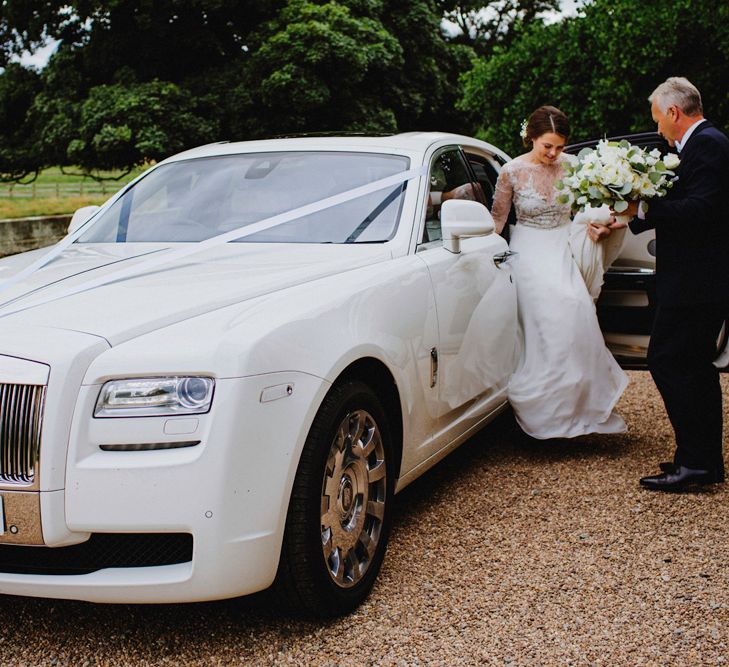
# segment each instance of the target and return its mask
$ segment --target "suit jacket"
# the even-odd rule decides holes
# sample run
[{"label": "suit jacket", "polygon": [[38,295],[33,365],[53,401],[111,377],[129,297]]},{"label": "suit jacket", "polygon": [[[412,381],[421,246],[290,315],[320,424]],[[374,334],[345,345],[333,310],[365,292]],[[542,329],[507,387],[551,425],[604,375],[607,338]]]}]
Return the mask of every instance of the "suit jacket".
[{"label": "suit jacket", "polygon": [[656,291],[658,303],[664,306],[682,306],[708,303],[729,306],[729,139],[709,122],[705,121],[695,129],[680,153],[681,163],[677,169],[677,180],[665,198],[650,200],[645,220],[634,219],[629,225],[635,234],[652,228],[656,229]]}]

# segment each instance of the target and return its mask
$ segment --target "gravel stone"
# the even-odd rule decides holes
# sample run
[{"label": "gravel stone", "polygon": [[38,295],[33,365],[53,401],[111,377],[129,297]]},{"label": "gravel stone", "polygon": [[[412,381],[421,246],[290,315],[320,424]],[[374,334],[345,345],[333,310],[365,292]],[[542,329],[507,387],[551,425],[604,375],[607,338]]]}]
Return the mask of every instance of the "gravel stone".
[{"label": "gravel stone", "polygon": [[[657,472],[657,463],[673,456],[673,436],[659,396],[648,372],[629,372],[631,382],[618,407],[629,426],[629,433],[540,442],[524,436],[507,413],[398,495],[394,507],[395,523],[385,562],[372,596],[350,616],[323,623],[282,616],[253,599],[179,605],[108,605],[0,596],[0,664],[4,666],[57,665],[100,667],[176,665],[314,665],[318,667],[456,665],[654,665],[689,666],[726,664],[729,635],[729,522],[725,519],[729,488],[723,485],[688,494],[658,494],[639,488],[638,477]],[[721,377],[726,409],[729,405],[729,376]]]}]

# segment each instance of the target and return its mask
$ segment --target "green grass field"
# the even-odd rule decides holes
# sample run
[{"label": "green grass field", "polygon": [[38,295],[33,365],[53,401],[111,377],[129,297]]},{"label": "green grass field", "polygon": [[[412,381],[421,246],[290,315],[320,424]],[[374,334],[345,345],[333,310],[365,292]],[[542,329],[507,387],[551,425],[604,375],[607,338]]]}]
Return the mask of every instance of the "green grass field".
[{"label": "green grass field", "polygon": [[69,168],[64,170],[54,167],[42,171],[33,183],[23,184],[0,183],[0,219],[55,215],[72,213],[79,207],[94,204],[101,204],[125,184],[134,178],[146,168],[140,167],[125,175],[121,172],[100,172],[100,175],[114,180],[98,181],[82,174],[78,170]]},{"label": "green grass field", "polygon": [[[78,168],[70,167],[61,169],[60,167],[52,167],[40,172],[35,182],[39,185],[48,184],[54,185],[57,183],[74,184],[78,184],[82,182],[86,184],[100,184],[100,182],[82,174]],[[118,170],[112,171],[101,171],[96,173],[99,177],[113,180],[107,180],[106,183],[108,188],[114,187],[127,182],[146,169],[141,167],[134,170],[129,174],[124,176],[124,172]]]},{"label": "green grass field", "polygon": [[108,199],[109,195],[89,195],[87,196],[43,197],[29,198],[9,198],[0,196],[0,219],[6,219],[69,214],[84,206],[95,204],[99,205]]}]

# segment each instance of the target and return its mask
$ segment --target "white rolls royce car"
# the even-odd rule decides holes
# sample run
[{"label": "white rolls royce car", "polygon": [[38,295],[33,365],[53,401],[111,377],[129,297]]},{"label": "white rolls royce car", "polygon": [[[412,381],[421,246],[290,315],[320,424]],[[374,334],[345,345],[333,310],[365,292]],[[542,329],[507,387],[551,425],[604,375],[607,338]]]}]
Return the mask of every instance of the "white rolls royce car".
[{"label": "white rolls royce car", "polygon": [[[393,496],[506,408],[506,384],[515,364],[516,300],[507,241],[496,233],[488,209],[500,166],[509,158],[494,146],[455,134],[411,133],[385,137],[317,137],[209,145],[177,155],[153,167],[99,208],[79,210],[59,245],[0,260],[0,593],[109,602],[170,602],[221,599],[271,589],[288,607],[321,617],[347,613],[363,600],[371,588],[386,551]],[[642,364],[649,333],[653,271],[652,234],[629,238],[607,281],[598,308],[606,338],[623,364]]]},{"label": "white rolls royce car", "polygon": [[506,408],[505,388],[514,363],[516,308],[507,242],[496,234],[487,208],[499,167],[508,157],[492,145],[457,135],[413,133],[386,137],[303,138],[209,145],[180,154],[156,165],[97,210],[80,210],[60,244],[0,261],[0,592],[5,594],[128,603],[210,600],[244,595],[272,587],[291,607],[322,616],[347,613],[367,595],[379,570],[387,543],[393,495]]}]

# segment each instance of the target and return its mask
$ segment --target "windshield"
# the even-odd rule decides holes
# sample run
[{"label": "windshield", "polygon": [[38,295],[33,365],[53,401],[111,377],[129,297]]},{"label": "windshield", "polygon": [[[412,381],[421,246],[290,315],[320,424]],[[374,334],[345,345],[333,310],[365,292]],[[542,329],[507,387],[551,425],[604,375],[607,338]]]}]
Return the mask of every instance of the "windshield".
[{"label": "windshield", "polygon": [[[402,156],[369,153],[339,152],[280,152],[247,154],[193,159],[163,165],[152,171],[133,186],[94,222],[92,227],[78,239],[78,243],[179,242],[196,242],[245,226],[407,170],[410,161]],[[406,182],[246,236],[240,242],[320,243],[344,243],[383,242],[392,238],[396,230]]]}]

